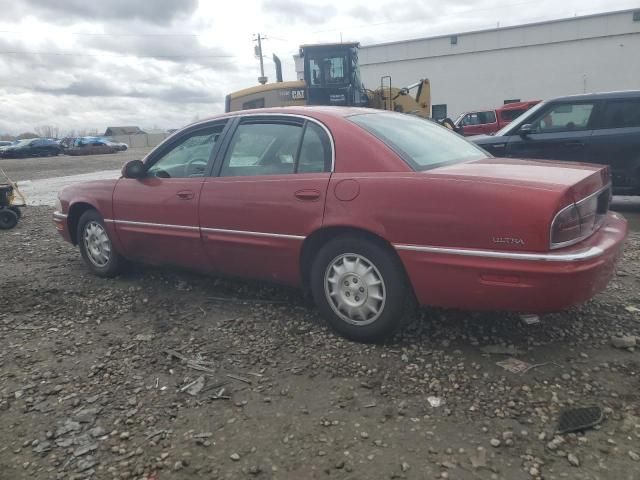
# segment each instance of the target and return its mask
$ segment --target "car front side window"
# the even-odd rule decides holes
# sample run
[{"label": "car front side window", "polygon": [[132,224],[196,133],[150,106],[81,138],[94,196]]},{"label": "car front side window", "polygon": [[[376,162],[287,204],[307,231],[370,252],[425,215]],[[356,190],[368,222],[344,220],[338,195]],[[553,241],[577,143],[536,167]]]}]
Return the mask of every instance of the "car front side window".
[{"label": "car front side window", "polygon": [[562,103],[553,105],[539,113],[532,122],[532,132],[537,133],[556,133],[561,132],[585,130],[589,127],[589,123],[594,109],[594,103]]},{"label": "car front side window", "polygon": [[163,178],[184,178],[204,176],[215,144],[218,140],[225,125],[217,125],[195,131],[183,137],[167,151],[160,156],[151,166],[147,171],[147,175]]}]

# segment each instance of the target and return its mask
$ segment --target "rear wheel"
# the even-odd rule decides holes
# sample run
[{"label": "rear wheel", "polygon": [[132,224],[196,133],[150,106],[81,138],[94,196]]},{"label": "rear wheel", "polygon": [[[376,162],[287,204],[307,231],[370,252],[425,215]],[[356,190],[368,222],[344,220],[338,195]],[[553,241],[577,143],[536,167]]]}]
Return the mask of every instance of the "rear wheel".
[{"label": "rear wheel", "polygon": [[10,206],[9,209],[15,213],[18,219],[20,219],[22,216],[22,212],[21,212],[20,208],[19,208],[15,206]]},{"label": "rear wheel", "polygon": [[94,275],[102,277],[112,277],[118,274],[124,268],[124,260],[114,249],[103,220],[97,211],[93,210],[88,210],[82,214],[78,223],[77,238],[81,254],[86,264]]},{"label": "rear wheel", "polygon": [[373,342],[382,340],[404,325],[409,318],[415,304],[412,293],[402,266],[398,258],[385,247],[365,238],[344,236],[330,241],[321,248],[312,264],[310,284],[314,300],[333,329],[342,335],[353,340],[365,342]]},{"label": "rear wheel", "polygon": [[0,229],[6,230],[14,228],[18,222],[18,217],[14,211],[10,209],[6,208],[0,208]]}]

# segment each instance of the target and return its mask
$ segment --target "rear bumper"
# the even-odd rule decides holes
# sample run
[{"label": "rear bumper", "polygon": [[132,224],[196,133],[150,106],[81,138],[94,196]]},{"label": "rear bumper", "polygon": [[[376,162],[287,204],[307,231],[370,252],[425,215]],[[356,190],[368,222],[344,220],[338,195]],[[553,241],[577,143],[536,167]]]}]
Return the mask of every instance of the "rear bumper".
[{"label": "rear bumper", "polygon": [[424,305],[428,305],[476,310],[496,310],[541,313],[562,310],[585,301],[604,289],[614,274],[617,263],[620,258],[627,233],[626,219],[616,214],[609,213],[600,229],[592,236],[576,245],[548,253],[533,253],[441,248],[410,245],[394,245],[405,267],[419,302]]}]

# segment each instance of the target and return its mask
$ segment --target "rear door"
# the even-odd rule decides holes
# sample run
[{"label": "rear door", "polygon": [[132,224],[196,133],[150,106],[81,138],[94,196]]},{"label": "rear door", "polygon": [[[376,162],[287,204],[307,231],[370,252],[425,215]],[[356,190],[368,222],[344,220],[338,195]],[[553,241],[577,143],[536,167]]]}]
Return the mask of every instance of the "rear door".
[{"label": "rear door", "polygon": [[206,262],[199,229],[198,204],[205,175],[211,168],[217,145],[226,125],[226,119],[193,127],[180,135],[153,153],[145,162],[146,175],[139,179],[122,178],[117,182],[113,197],[113,206],[115,227],[127,257],[157,264],[171,264],[200,269]]},{"label": "rear door", "polygon": [[594,163],[610,165],[614,190],[618,193],[640,194],[640,98],[619,98],[605,101],[600,118],[592,136],[589,160]]},{"label": "rear door", "polygon": [[524,135],[515,134],[510,136],[506,148],[506,156],[520,158],[530,158],[575,161],[588,161],[588,147],[590,138],[593,133],[593,121],[598,103],[594,101],[561,102],[551,103],[537,113],[531,120],[531,133]]},{"label": "rear door", "polygon": [[302,244],[306,236],[322,224],[326,194],[333,163],[333,149],[328,130],[315,121],[295,116],[273,115],[244,116],[238,120],[233,135],[223,147],[214,176],[206,179],[202,189],[199,213],[204,248],[213,269],[232,275],[265,279],[295,285],[299,282],[299,258]]}]

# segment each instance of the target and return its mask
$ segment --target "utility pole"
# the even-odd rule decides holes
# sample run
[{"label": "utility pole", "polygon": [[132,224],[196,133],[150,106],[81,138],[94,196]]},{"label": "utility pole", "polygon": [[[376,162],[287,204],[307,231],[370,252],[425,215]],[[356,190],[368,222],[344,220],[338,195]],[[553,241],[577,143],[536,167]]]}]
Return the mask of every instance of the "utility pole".
[{"label": "utility pole", "polygon": [[267,37],[261,37],[261,33],[257,33],[257,42],[258,44],[256,50],[256,54],[259,58],[260,64],[260,77],[258,77],[258,82],[264,85],[268,81],[267,77],[265,77],[264,73],[263,56],[261,43],[262,39]]}]

